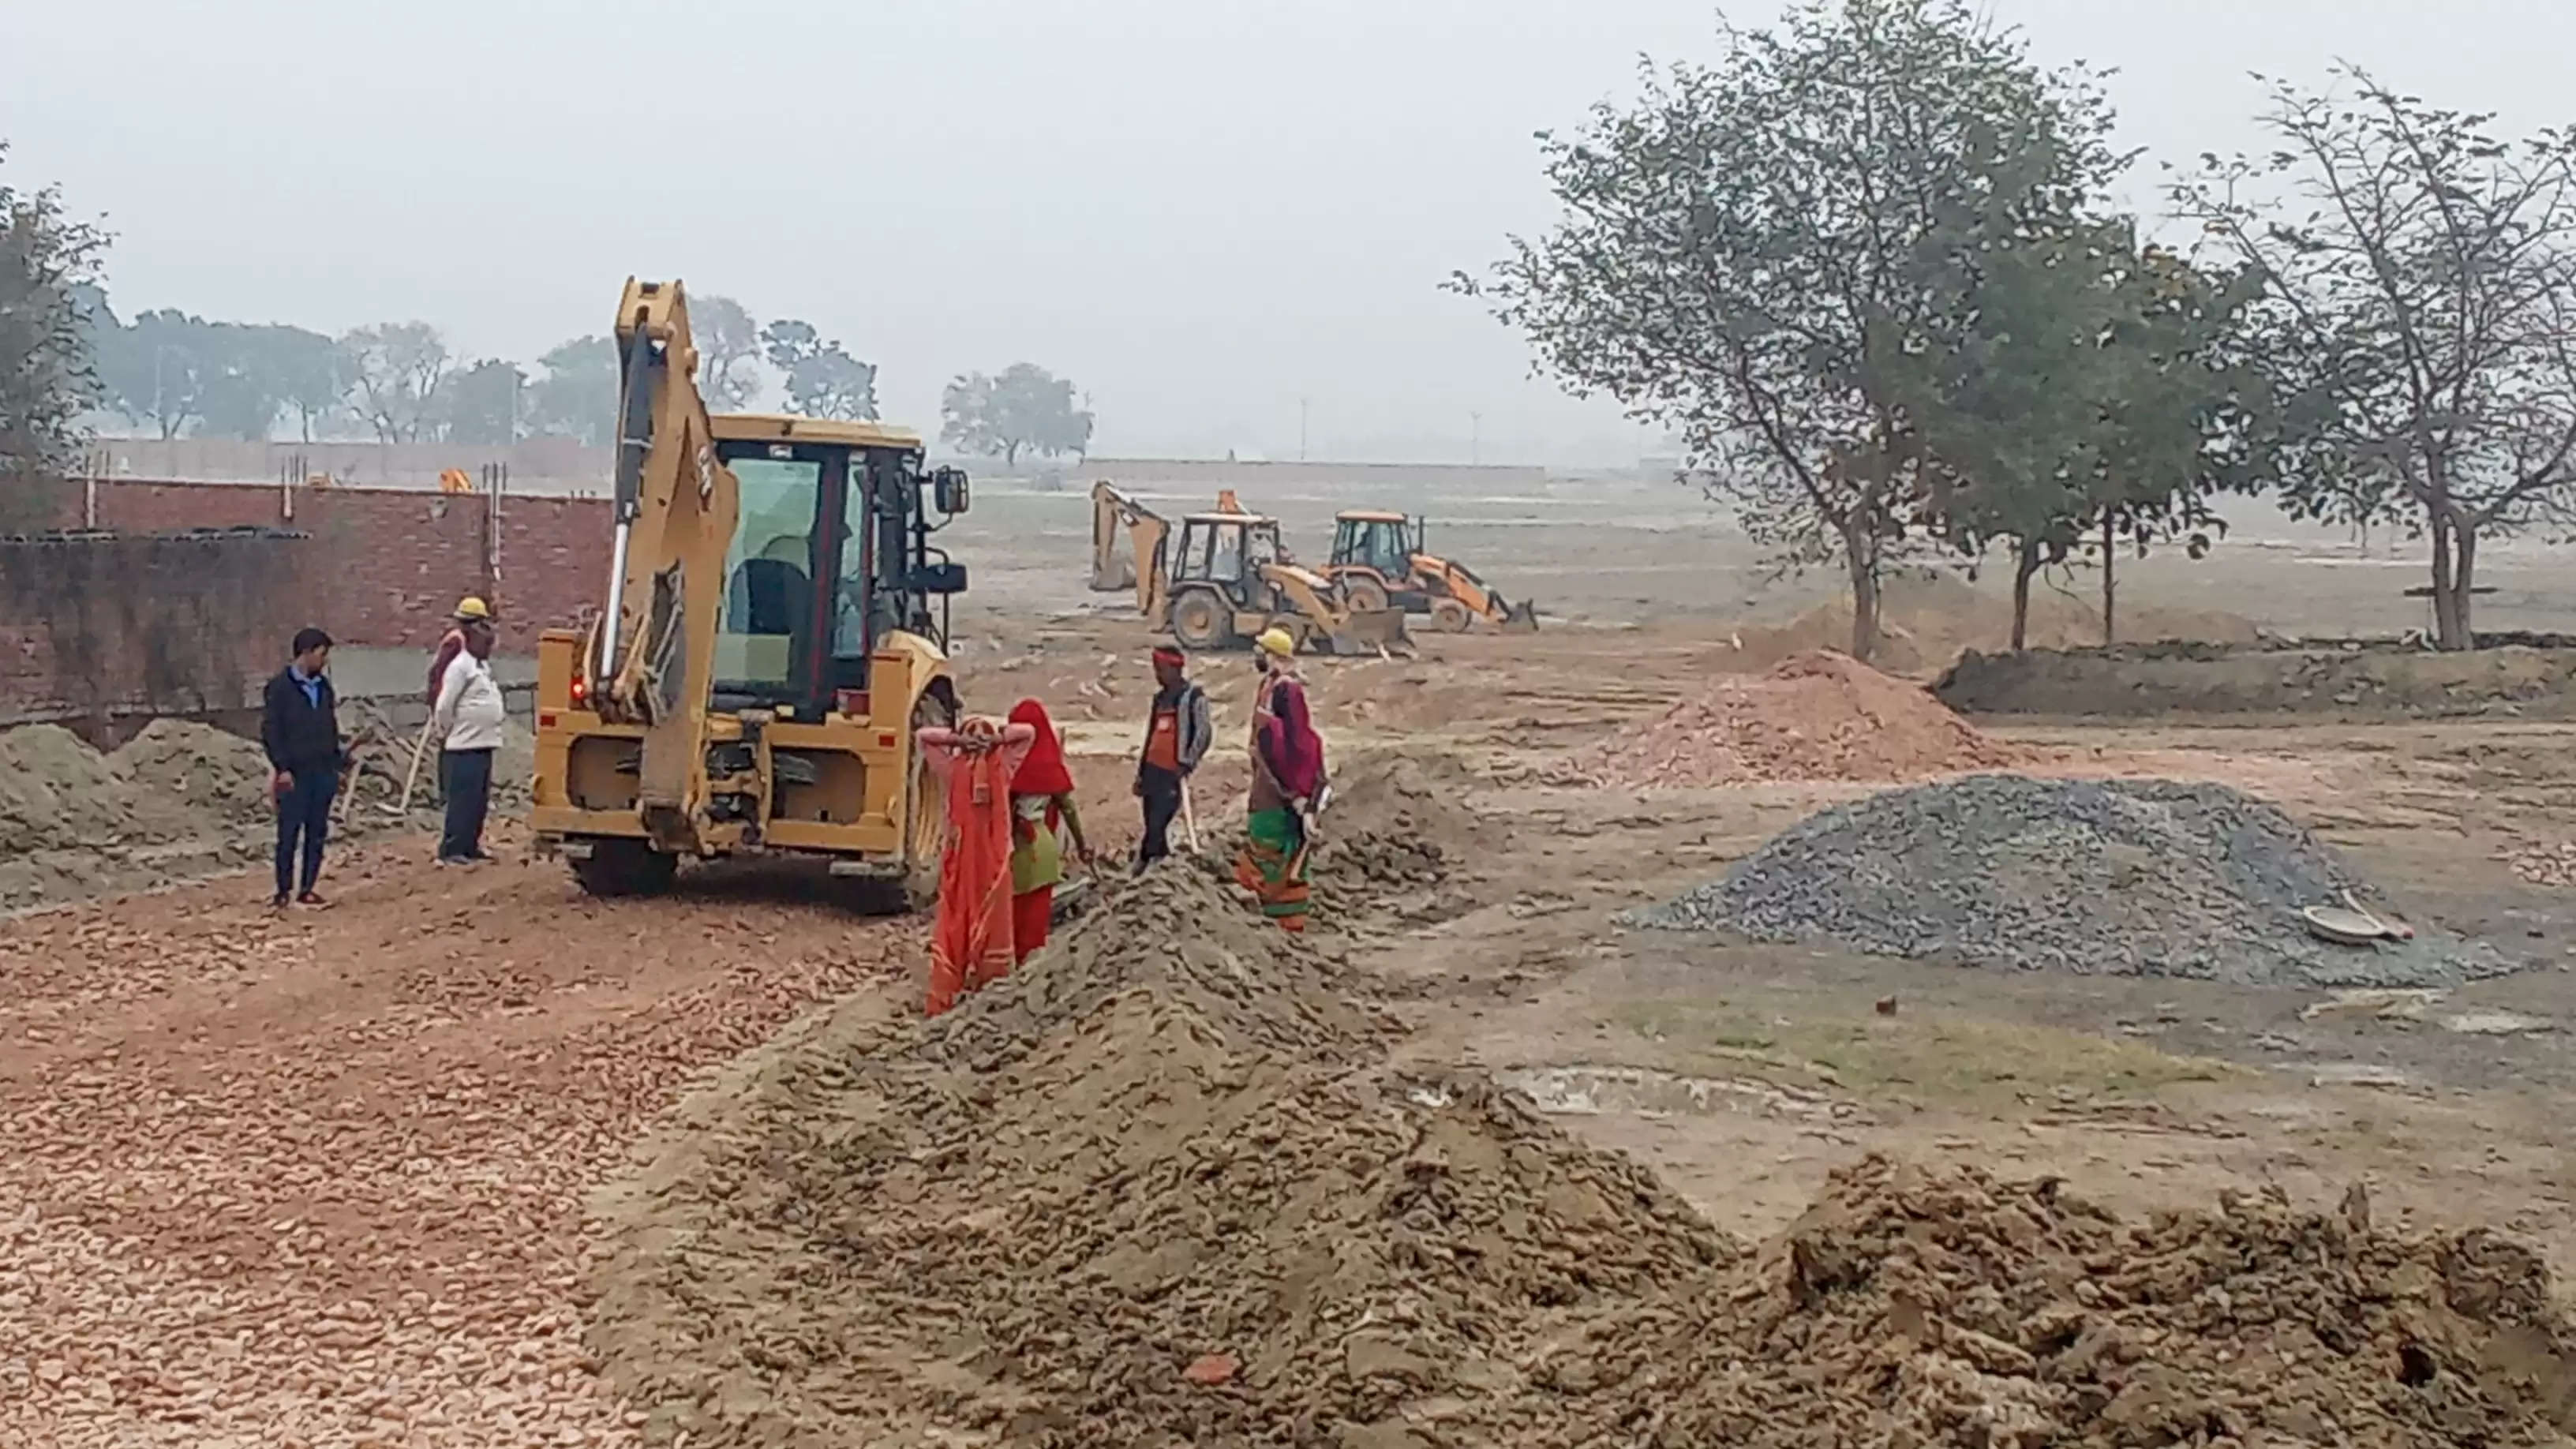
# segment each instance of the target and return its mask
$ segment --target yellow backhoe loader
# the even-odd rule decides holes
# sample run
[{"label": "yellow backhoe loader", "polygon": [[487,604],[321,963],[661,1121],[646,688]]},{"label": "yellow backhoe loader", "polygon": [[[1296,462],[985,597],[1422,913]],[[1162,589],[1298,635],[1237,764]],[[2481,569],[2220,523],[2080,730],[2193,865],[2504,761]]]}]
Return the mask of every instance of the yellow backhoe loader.
[{"label": "yellow backhoe loader", "polygon": [[917,906],[934,891],[945,828],[943,794],[913,744],[917,726],[953,722],[960,708],[946,654],[948,599],[966,588],[965,570],[930,541],[940,524],[968,509],[968,479],[956,469],[926,470],[918,436],[872,423],[761,415],[709,416],[694,380],[697,359],[681,284],[628,281],[614,324],[622,368],[611,550],[604,607],[589,632],[550,630],[540,637],[533,826],[541,848],[568,858],[582,887],[597,896],[649,893],[668,886],[680,860],[775,852],[827,858],[832,875],[873,883]]},{"label": "yellow backhoe loader", "polygon": [[[1178,528],[1105,480],[1094,484],[1092,588],[1098,592],[1134,588],[1139,610],[1154,629],[1170,632],[1185,649],[1202,650],[1243,646],[1271,626],[1284,627],[1306,648],[1325,653],[1367,654],[1406,643],[1403,615],[1398,609],[1352,609],[1331,580],[1295,564],[1280,543],[1278,520],[1221,505],[1218,512],[1184,515]],[[1123,536],[1129,547],[1122,557],[1117,546]]]},{"label": "yellow backhoe loader", "polygon": [[1425,520],[1390,511],[1354,510],[1339,513],[1331,557],[1323,572],[1337,582],[1353,608],[1396,608],[1408,613],[1427,613],[1436,631],[1464,632],[1480,620],[1504,632],[1533,632],[1539,627],[1535,606],[1528,601],[1512,602],[1485,584],[1467,565],[1429,553],[1424,545]]}]

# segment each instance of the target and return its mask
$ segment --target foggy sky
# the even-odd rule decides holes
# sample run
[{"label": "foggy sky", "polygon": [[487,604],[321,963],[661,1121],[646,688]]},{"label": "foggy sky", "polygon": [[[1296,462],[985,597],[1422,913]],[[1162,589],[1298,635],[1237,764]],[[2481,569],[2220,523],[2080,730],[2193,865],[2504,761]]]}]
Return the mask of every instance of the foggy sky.
[{"label": "foggy sky", "polygon": [[[415,316],[441,325],[461,353],[529,359],[566,336],[603,331],[629,271],[739,296],[758,316],[801,315],[876,364],[887,417],[936,432],[938,389],[953,373],[1029,359],[1073,378],[1094,398],[1100,453],[1296,455],[1300,396],[1308,397],[1314,455],[1465,460],[1477,410],[1485,461],[1633,462],[1644,439],[1605,404],[1580,404],[1530,381],[1519,340],[1437,282],[1500,256],[1504,234],[1547,222],[1531,132],[1576,123],[1589,102],[1632,94],[1636,57],[1716,59],[1715,12],[1704,0],[753,0],[683,6],[652,0],[441,0],[434,4],[17,0],[0,5],[0,127],[14,184],[61,183],[75,212],[107,214],[111,295],[120,313],[170,305],[224,320],[292,322],[326,331]],[[2026,28],[2041,58],[2114,64],[2124,143],[2177,159],[2256,144],[2252,69],[2317,81],[2339,55],[2440,103],[2497,110],[2512,129],[2576,118],[2562,79],[2576,17],[2564,0],[1996,0],[1994,14]],[[1753,0],[1727,10],[1740,25],[1767,21],[1777,5]],[[2150,177],[2127,200],[2154,207]]]}]

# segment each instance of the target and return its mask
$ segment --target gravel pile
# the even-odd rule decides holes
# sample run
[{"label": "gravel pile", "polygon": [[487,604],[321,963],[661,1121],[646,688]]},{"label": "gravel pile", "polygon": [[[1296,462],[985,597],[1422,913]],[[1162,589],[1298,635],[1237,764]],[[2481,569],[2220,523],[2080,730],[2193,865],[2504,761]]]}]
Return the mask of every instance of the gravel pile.
[{"label": "gravel pile", "polygon": [[1818,813],[1774,838],[1715,882],[1628,917],[1632,924],[1665,929],[1724,929],[1772,943],[1835,943],[1867,953],[2083,974],[2181,976],[2261,986],[2445,986],[2516,969],[2491,948],[2428,929],[2411,941],[2355,947],[2326,944],[2307,935],[2297,913],[2306,906],[2336,904],[2347,890],[2368,903],[2373,893],[2345,862],[2268,804],[2222,786],[2161,781],[2063,781],[1990,774],[1894,791]]}]

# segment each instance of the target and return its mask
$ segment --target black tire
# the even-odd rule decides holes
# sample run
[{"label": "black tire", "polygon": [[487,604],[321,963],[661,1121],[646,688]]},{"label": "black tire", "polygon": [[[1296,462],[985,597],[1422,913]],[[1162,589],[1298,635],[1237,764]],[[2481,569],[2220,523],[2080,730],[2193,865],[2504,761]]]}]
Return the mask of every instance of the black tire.
[{"label": "black tire", "polygon": [[593,841],[590,856],[572,861],[572,870],[581,888],[594,898],[616,898],[659,895],[671,889],[678,863],[676,856],[655,850],[642,841],[627,839],[601,839]]},{"label": "black tire", "polygon": [[1351,575],[1345,577],[1344,602],[1349,609],[1356,612],[1373,612],[1387,610],[1390,606],[1388,591],[1377,581],[1362,575]]},{"label": "black tire", "polygon": [[1431,610],[1431,624],[1436,631],[1449,633],[1464,633],[1472,627],[1474,615],[1464,603],[1451,597],[1434,600]]},{"label": "black tire", "polygon": [[1171,622],[1173,634],[1184,648],[1196,651],[1214,650],[1227,642],[1233,635],[1231,612],[1214,593],[1203,590],[1194,590],[1180,596],[1171,606]]},{"label": "black tire", "polygon": [[[899,912],[914,913],[929,909],[936,901],[947,834],[945,787],[915,745],[907,797],[907,871],[895,894]],[[928,726],[952,727],[959,713],[950,700],[935,692],[925,694],[912,715],[911,726],[915,731]]]}]

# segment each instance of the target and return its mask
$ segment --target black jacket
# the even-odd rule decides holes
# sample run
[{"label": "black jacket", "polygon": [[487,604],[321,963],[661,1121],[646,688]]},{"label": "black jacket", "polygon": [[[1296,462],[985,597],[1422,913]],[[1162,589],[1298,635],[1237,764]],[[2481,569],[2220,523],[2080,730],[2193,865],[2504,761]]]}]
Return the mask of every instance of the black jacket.
[{"label": "black jacket", "polygon": [[289,667],[274,675],[265,688],[262,743],[273,768],[294,773],[326,770],[336,772],[341,762],[340,744],[336,721],[336,695],[327,675],[319,681],[319,705],[310,701]]}]

